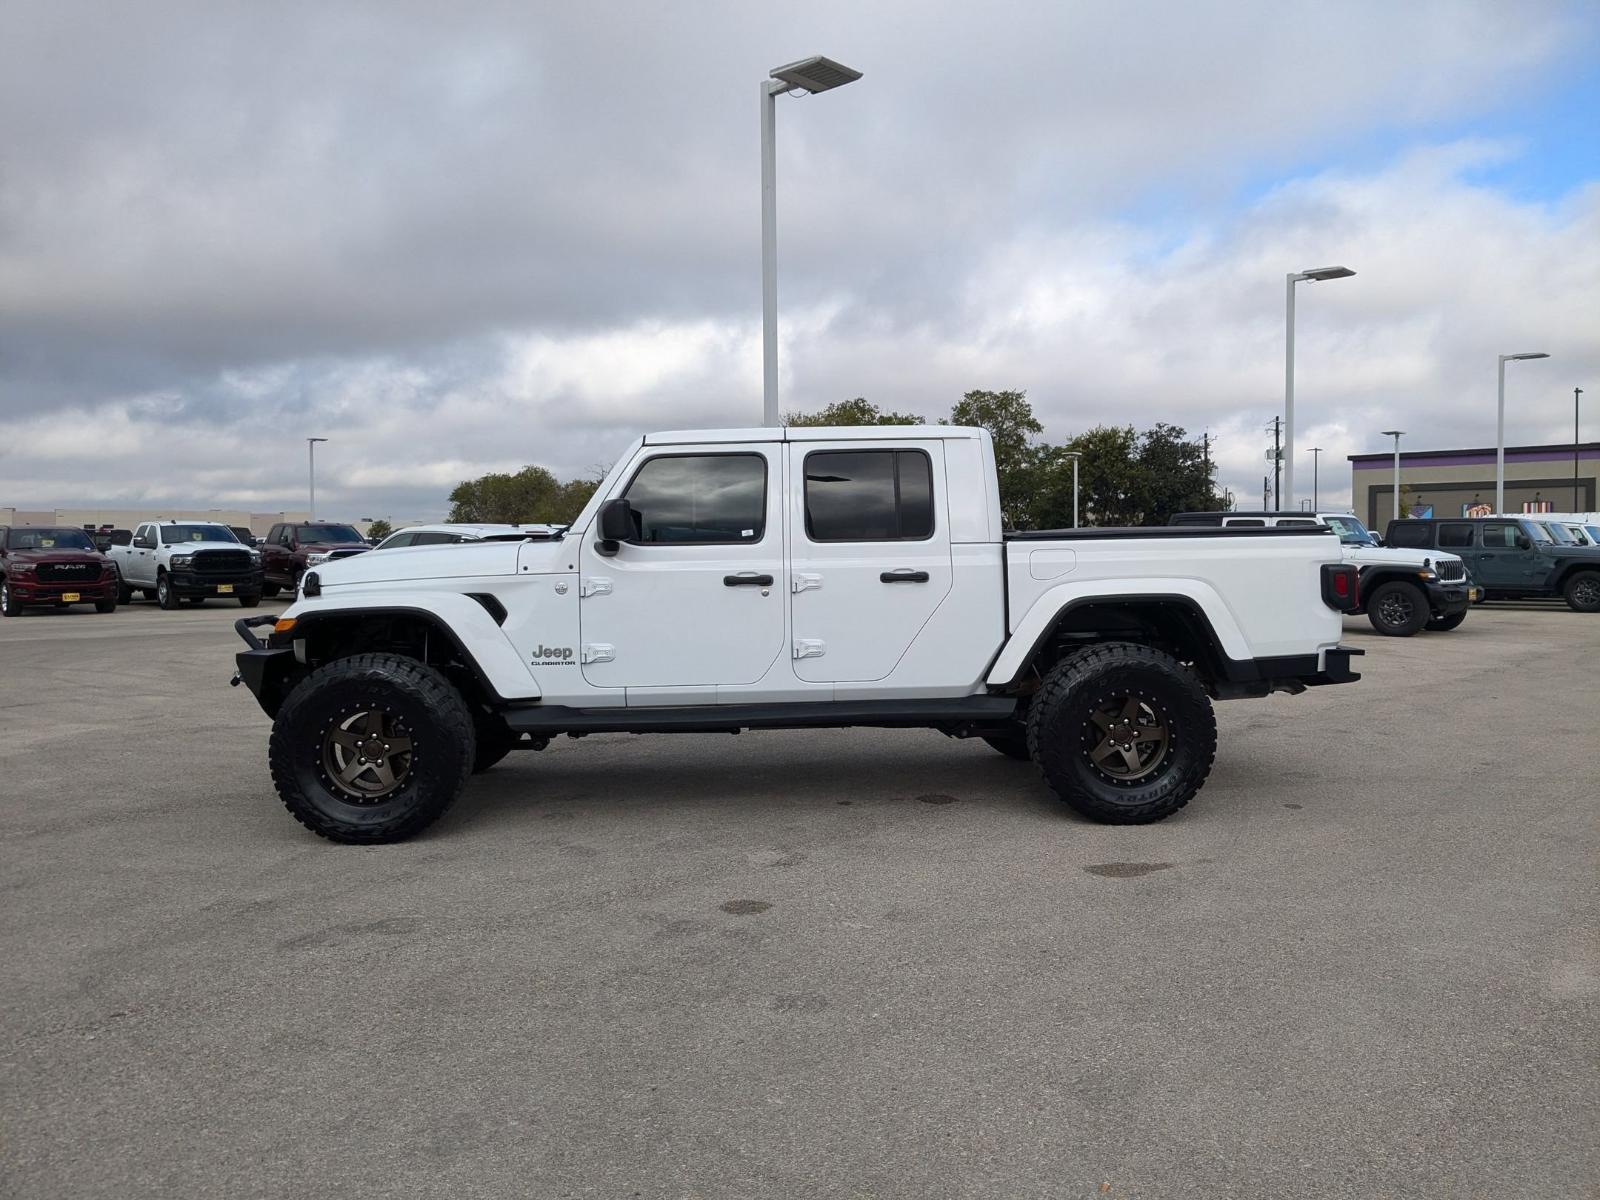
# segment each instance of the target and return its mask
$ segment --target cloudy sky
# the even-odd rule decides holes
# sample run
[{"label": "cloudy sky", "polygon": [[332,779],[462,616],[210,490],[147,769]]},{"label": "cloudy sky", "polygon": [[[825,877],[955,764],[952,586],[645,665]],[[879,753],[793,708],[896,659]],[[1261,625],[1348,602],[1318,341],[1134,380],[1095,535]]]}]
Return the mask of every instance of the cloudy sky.
[{"label": "cloudy sky", "polygon": [[1417,449],[1493,443],[1496,354],[1540,348],[1553,359],[1512,368],[1508,427],[1512,442],[1570,441],[1573,386],[1587,388],[1586,438],[1600,438],[1600,12],[1583,2],[1254,3],[752,3],[92,3],[10,0],[0,10],[0,505],[156,504],[273,510],[304,505],[304,435],[331,437],[319,455],[319,510],[343,517],[437,515],[460,478],[537,461],[566,476],[606,462],[641,430],[759,423],[761,407],[757,83],[772,65],[823,52],[866,72],[847,90],[779,100],[780,294],[783,408],[810,409],[851,395],[937,418],[969,387],[1025,389],[1053,439],[1101,422],[1170,422],[1213,432],[1227,484],[1258,498],[1268,422],[1282,404],[1284,272],[1344,262],[1356,278],[1300,287],[1297,392],[1302,446],[1326,446],[1324,501],[1348,492],[1346,454],[1383,448],[1380,429],[1402,426]]}]

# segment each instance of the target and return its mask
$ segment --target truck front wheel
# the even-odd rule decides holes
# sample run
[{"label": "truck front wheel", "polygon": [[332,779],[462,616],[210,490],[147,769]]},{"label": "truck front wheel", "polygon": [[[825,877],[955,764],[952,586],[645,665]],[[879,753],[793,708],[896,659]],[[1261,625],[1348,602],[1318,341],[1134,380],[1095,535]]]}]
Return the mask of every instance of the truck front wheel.
[{"label": "truck front wheel", "polygon": [[1391,581],[1379,585],[1365,602],[1369,620],[1377,632],[1385,636],[1410,637],[1422,629],[1429,616],[1428,604],[1422,592],[1411,584],[1399,581]]},{"label": "truck front wheel", "polygon": [[434,668],[413,659],[385,652],[343,658],[319,669],[294,688],[277,714],[269,746],[271,773],[281,800],[296,819],[318,835],[338,842],[368,844],[396,841],[416,834],[436,820],[457,797],[471,769],[476,751],[472,716],[458,691]]},{"label": "truck front wheel", "polygon": [[172,584],[170,576],[163,572],[157,578],[156,598],[160,608],[164,610],[177,610],[180,604],[180,597]]},{"label": "truck front wheel", "polygon": [[1210,700],[1192,671],[1162,651],[1131,643],[1105,643],[1066,658],[1050,670],[1029,707],[1028,746],[1036,763],[1058,797],[1083,816],[1108,824],[1140,824],[1161,820],[1184,806],[1203,784],[1210,771],[1216,749],[1216,726]]}]

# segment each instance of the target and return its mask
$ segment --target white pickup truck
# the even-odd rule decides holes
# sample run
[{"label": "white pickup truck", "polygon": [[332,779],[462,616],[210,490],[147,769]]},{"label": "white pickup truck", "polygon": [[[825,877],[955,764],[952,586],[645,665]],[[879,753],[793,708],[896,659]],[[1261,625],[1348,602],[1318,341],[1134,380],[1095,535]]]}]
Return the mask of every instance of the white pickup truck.
[{"label": "white pickup truck", "polygon": [[157,601],[162,609],[176,609],[181,602],[200,605],[209,597],[235,598],[245,608],[258,607],[263,593],[262,558],[258,551],[239,542],[229,527],[217,523],[190,521],[151,521],[138,525],[128,545],[113,545],[107,552],[117,568],[120,579],[120,603],[130,602],[136,590]]},{"label": "white pickup truck", "polygon": [[[859,726],[930,728],[1035,761],[1059,798],[1091,819],[1117,823],[1154,822],[1184,806],[1208,777],[1217,741],[1211,701],[1352,681],[1352,650],[1339,646],[1343,613],[1358,604],[1358,575],[1327,528],[1090,529],[1003,534],[992,442],[981,428],[911,426],[693,431],[652,434],[632,444],[568,530],[555,540],[448,545],[364,555],[308,570],[299,599],[280,616],[241,619],[237,675],[274,719],[269,755],[273,780],[290,813],[314,832],[342,842],[388,842],[422,830],[450,805],[470,773],[489,768],[513,748],[543,748],[554,735]],[[251,630],[271,621],[266,642]]]}]

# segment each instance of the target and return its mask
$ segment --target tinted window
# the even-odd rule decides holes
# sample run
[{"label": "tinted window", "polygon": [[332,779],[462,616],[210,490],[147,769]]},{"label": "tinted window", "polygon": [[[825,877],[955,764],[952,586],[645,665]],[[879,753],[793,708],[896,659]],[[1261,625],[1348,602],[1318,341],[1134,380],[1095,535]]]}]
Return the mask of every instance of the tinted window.
[{"label": "tinted window", "polygon": [[1548,533],[1544,531],[1540,525],[1532,522],[1526,522],[1522,528],[1525,533],[1536,543],[1549,543],[1551,539]]},{"label": "tinted window", "polygon": [[1322,523],[1313,519],[1287,518],[1278,520],[1277,527],[1313,527]]},{"label": "tinted window", "polygon": [[1390,546],[1418,548],[1428,547],[1431,543],[1431,527],[1421,524],[1397,524],[1391,525],[1388,540]]},{"label": "tinted window", "polygon": [[1554,541],[1559,544],[1568,545],[1576,544],[1576,539],[1561,525],[1554,523],[1539,523],[1537,527],[1543,529],[1548,532]]},{"label": "tinted window", "polygon": [[1486,523],[1483,527],[1483,543],[1486,548],[1504,549],[1509,548],[1516,548],[1518,528],[1514,525],[1507,523]]},{"label": "tinted window", "polygon": [[447,544],[457,543],[462,539],[456,535],[442,531],[423,531],[414,535],[414,540],[411,544],[417,546]]},{"label": "tinted window", "polygon": [[872,450],[864,451],[818,451],[805,456],[805,502],[807,535],[815,542],[919,540],[932,536],[934,525],[931,461],[925,452],[913,450]]},{"label": "tinted window", "polygon": [[358,543],[364,540],[354,528],[348,525],[326,524],[298,525],[296,537],[303,544],[321,544]]},{"label": "tinted window", "polygon": [[1265,520],[1254,518],[1241,518],[1239,519],[1231,519],[1226,522],[1227,527],[1259,527],[1264,528],[1266,524]]},{"label": "tinted window", "polygon": [[623,494],[633,508],[638,531],[634,540],[645,543],[754,543],[764,537],[766,497],[766,462],[762,456],[749,454],[663,456],[648,460],[639,470]]},{"label": "tinted window", "polygon": [[409,532],[400,532],[385,539],[375,548],[379,549],[408,547],[413,544],[416,534]]},{"label": "tinted window", "polygon": [[1473,543],[1473,529],[1470,524],[1461,523],[1457,524],[1444,524],[1439,527],[1438,544],[1441,548],[1462,548],[1471,547]]}]

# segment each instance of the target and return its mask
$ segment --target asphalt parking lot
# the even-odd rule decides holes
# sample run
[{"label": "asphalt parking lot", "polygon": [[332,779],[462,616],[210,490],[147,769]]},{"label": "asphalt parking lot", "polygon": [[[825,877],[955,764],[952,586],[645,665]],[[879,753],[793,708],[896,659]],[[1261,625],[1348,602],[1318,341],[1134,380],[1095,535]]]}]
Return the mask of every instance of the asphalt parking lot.
[{"label": "asphalt parking lot", "polygon": [[343,848],[311,837],[276,802],[264,763],[268,723],[245,690],[227,688],[238,608],[215,602],[200,610],[47,613],[0,621],[0,727],[5,1051],[0,1063],[0,1193],[15,1197],[252,1196],[651,1197],[1487,1197],[1591,1195],[1597,1171],[1597,887],[1600,619],[1537,605],[1478,608],[1458,632],[1387,641],[1351,619],[1346,639],[1367,649],[1361,684],[1220,706],[1221,746],[1212,781],[1187,811],[1151,828],[1095,827],[1055,805],[1030,766],[934,733],[861,731],[563,740],[476,779],[459,805],[419,841],[380,848]]}]

